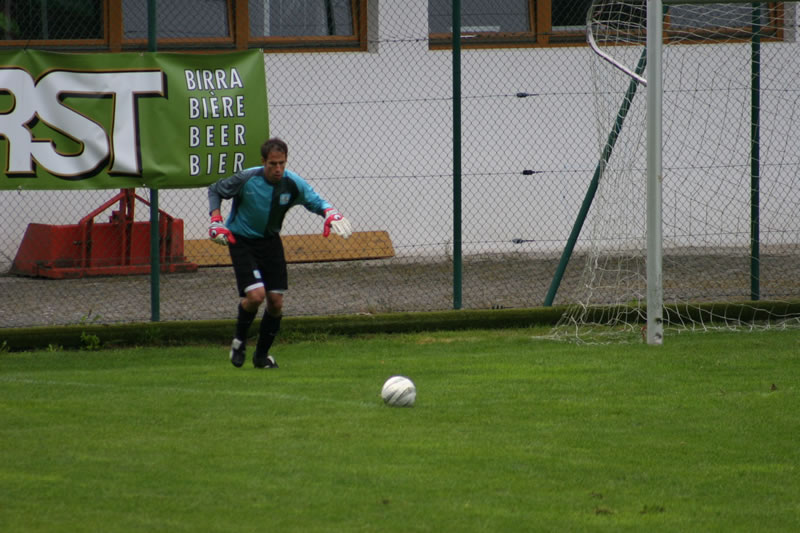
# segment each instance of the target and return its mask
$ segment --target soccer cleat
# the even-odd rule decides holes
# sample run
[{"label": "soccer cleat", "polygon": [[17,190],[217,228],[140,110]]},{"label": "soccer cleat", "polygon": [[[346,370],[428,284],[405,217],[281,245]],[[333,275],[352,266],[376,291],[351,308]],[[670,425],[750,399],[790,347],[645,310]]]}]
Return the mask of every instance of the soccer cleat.
[{"label": "soccer cleat", "polygon": [[273,369],[278,368],[278,364],[270,354],[265,357],[259,357],[254,354],[253,363],[255,368],[262,369]]},{"label": "soccer cleat", "polygon": [[236,367],[240,367],[244,364],[246,353],[245,343],[238,338],[234,338],[231,346],[230,357],[231,363]]}]

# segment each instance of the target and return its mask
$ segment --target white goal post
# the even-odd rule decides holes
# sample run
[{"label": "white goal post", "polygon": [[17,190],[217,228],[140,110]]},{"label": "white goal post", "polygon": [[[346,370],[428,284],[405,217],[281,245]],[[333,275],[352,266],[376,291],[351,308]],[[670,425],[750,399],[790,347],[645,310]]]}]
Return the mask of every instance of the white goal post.
[{"label": "white goal post", "polygon": [[[778,148],[770,149],[770,177],[778,175],[770,208],[779,212],[769,230],[789,238],[777,237],[772,249],[790,249],[789,255],[800,252],[800,218],[791,213],[794,201],[778,189],[796,181],[800,157],[798,130],[784,115],[800,114],[800,91],[795,87],[800,73],[800,61],[789,59],[787,66],[769,67],[770,75],[785,69],[787,79],[771,83],[767,91],[773,100],[779,100],[779,109],[764,107],[771,115],[759,120],[759,86],[761,61],[757,55],[763,35],[780,55],[780,61],[800,55],[795,39],[797,31],[796,2],[773,2],[689,0],[594,0],[587,14],[587,41],[609,70],[623,73],[630,83],[646,86],[646,102],[625,102],[622,108],[608,96],[605,136],[615,114],[634,106],[627,121],[645,125],[641,132],[626,123],[621,134],[643,138],[618,142],[615,151],[630,150],[630,160],[599,163],[604,172],[616,172],[615,166],[639,173],[638,158],[645,151],[646,194],[644,204],[623,208],[606,222],[611,229],[597,240],[606,242],[619,241],[626,218],[644,208],[646,256],[637,259],[632,251],[623,267],[605,267],[606,257],[590,256],[585,285],[590,295],[567,323],[580,327],[590,305],[601,303],[621,306],[646,302],[646,327],[640,332],[648,344],[662,344],[665,324],[663,185],[678,174],[691,191],[670,191],[670,242],[673,248],[683,247],[686,254],[740,247],[742,221],[736,221],[736,230],[723,227],[743,210],[713,206],[710,200],[701,200],[695,180],[723,180],[725,184],[705,193],[730,203],[741,202],[741,192],[750,193],[750,233],[752,283],[758,284],[758,182],[743,183],[742,168],[760,163],[757,138],[761,121],[771,128],[774,121],[783,130],[770,131],[770,139],[789,139]],[[701,140],[672,141],[671,156],[692,151],[695,142],[698,169],[693,177],[683,177],[685,158],[678,157],[680,164],[672,163],[664,176],[664,44],[669,45],[673,59],[669,66],[669,115],[672,138],[683,134],[679,128],[703,128],[702,112],[722,112],[722,119],[705,118],[712,126]],[[678,221],[703,218],[679,202],[709,202],[701,207],[706,220],[702,238],[692,240]],[[614,281],[595,283],[602,275],[613,279],[627,290],[632,277],[646,277],[646,291],[642,294],[636,289],[617,297],[608,295]],[[711,64],[719,49],[736,56],[725,73],[711,72],[712,68],[695,64],[707,61]],[[678,295],[679,305],[694,305],[695,294]],[[612,93],[611,85],[595,81],[595,93]],[[617,189],[636,189],[633,179],[616,184]],[[622,245],[613,253],[615,259],[637,244]],[[735,291],[725,294],[719,291],[723,303],[739,297]],[[688,96],[712,94],[707,99],[691,103]],[[716,230],[727,237],[712,242],[710,236]],[[749,300],[759,300],[759,291],[751,288]],[[749,170],[757,181],[760,170],[754,165]],[[725,195],[735,187],[737,197],[733,201]],[[710,315],[709,320],[728,320],[724,315]],[[643,263],[645,276],[634,272]],[[636,60],[646,58],[645,71]],[[735,148],[724,147],[726,141],[737,143]],[[753,138],[742,140],[745,128]],[[790,287],[788,300],[794,298],[794,287]],[[719,148],[719,154],[710,154],[711,148]],[[602,126],[597,123],[602,144]],[[617,91],[625,85],[616,82]]]},{"label": "white goal post", "polygon": [[[710,0],[647,0],[646,19],[646,78],[642,78],[623,65],[617,63],[607,54],[600,52],[601,56],[628,74],[647,86],[647,224],[647,254],[646,343],[657,345],[663,343],[664,327],[663,323],[662,210],[662,101],[663,95],[662,74],[663,17],[664,5],[691,5],[721,3]],[[594,41],[590,23],[587,27],[588,40],[595,50],[600,51]],[[735,0],[727,3],[752,3],[752,0]]]},{"label": "white goal post", "polygon": [[659,344],[663,342],[664,329],[663,322],[662,191],[662,81],[663,8],[661,0],[647,0],[647,36],[646,40],[647,58],[647,75],[650,81],[647,88],[647,224],[647,300],[647,317],[646,340],[648,344]]}]

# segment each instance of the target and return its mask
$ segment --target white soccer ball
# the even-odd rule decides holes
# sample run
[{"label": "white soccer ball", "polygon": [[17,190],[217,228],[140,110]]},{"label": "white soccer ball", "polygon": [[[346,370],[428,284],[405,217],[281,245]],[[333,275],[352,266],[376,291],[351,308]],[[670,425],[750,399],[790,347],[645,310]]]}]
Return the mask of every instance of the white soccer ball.
[{"label": "white soccer ball", "polygon": [[413,382],[408,378],[404,376],[392,376],[384,384],[381,393],[382,398],[386,405],[397,407],[413,407],[416,397],[416,388]]}]

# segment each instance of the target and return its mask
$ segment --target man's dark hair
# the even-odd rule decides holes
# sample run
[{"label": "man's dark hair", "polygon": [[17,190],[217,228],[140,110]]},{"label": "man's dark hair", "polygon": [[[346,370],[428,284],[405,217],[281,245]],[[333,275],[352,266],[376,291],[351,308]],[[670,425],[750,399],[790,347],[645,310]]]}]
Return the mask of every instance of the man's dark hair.
[{"label": "man's dark hair", "polygon": [[288,157],[288,145],[280,138],[275,137],[267,140],[261,147],[261,152],[262,158],[266,159],[271,151],[276,151],[280,152],[284,154]]}]

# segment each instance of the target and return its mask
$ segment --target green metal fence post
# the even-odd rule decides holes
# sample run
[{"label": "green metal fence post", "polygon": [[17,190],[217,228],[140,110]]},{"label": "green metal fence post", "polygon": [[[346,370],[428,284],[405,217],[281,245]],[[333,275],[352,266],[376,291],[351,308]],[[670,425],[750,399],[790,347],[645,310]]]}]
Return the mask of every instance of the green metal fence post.
[{"label": "green metal fence post", "polygon": [[452,31],[453,121],[453,308],[457,310],[462,308],[462,240],[461,181],[461,44],[461,0],[452,0]]},{"label": "green metal fence post", "polygon": [[755,301],[760,299],[760,159],[760,28],[760,14],[761,4],[754,2],[752,6],[751,70],[751,201],[751,241],[750,264],[751,300]]},{"label": "green metal fence post", "polygon": [[[160,321],[160,238],[159,215],[159,204],[158,189],[150,189],[150,238],[151,276],[151,321],[156,322]],[[156,0],[148,0],[148,51],[153,52],[157,51]]]}]

